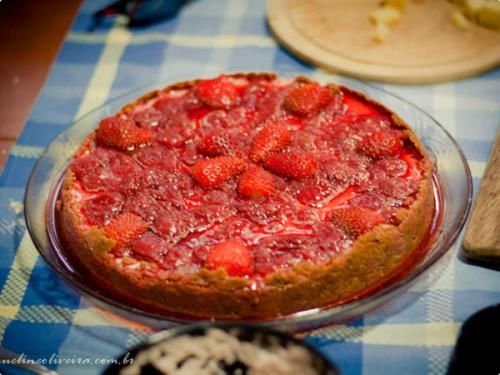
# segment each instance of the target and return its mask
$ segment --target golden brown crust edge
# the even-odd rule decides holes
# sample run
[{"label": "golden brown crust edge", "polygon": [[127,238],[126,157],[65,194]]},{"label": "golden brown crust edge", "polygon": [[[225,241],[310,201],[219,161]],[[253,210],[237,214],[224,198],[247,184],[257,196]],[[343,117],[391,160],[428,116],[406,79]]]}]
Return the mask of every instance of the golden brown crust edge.
[{"label": "golden brown crust edge", "polygon": [[[129,259],[119,265],[108,251],[115,244],[99,229],[85,230],[82,224],[80,209],[70,198],[69,188],[74,178],[68,170],[62,193],[61,226],[62,235],[71,245],[71,249],[97,279],[128,295],[138,296],[161,309],[183,314],[194,315],[205,318],[231,319],[252,318],[270,318],[340,301],[365,290],[393,272],[414,250],[425,236],[432,222],[434,210],[434,201],[432,181],[432,165],[428,162],[415,200],[409,209],[402,209],[398,212],[401,222],[398,226],[382,225],[359,237],[348,252],[335,258],[330,265],[318,265],[304,264],[287,273],[278,272],[267,277],[267,288],[256,291],[252,290],[247,279],[227,276],[224,271],[201,271],[195,275],[168,275],[153,263]],[[361,97],[392,116],[396,124],[404,129],[419,151],[424,155],[423,147],[416,136],[406,123],[391,111],[360,93],[342,86],[342,89]],[[133,103],[125,106],[123,110],[158,95],[157,91],[139,98]],[[188,87],[198,81],[190,81],[167,87],[161,91]],[[251,75],[255,78],[273,79],[276,75],[264,73]],[[314,82],[307,78],[299,77],[299,82]],[[242,73],[236,76],[248,76]]]}]

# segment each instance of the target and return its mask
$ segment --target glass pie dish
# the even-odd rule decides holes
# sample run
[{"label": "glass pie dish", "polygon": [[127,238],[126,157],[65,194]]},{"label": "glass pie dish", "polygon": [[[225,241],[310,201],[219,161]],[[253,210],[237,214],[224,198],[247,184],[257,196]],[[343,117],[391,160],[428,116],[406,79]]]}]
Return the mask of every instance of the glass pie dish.
[{"label": "glass pie dish", "polygon": [[[440,272],[428,272],[437,266],[446,264],[447,256],[465,221],[470,206],[472,190],[470,172],[463,154],[458,145],[444,128],[422,110],[395,96],[367,85],[354,82],[347,84],[392,109],[410,125],[422,142],[435,165],[434,186],[436,210],[431,230],[412,257],[399,266],[397,270],[368,290],[331,305],[282,316],[263,319],[251,319],[243,322],[275,327],[288,330],[304,330],[355,318],[384,305],[391,299],[403,293],[418,281],[429,282]],[[41,157],[34,168],[27,186],[25,201],[25,211],[28,230],[39,252],[52,269],[95,305],[134,321],[158,328],[203,319],[156,312],[111,293],[88,277],[72,260],[58,232],[56,216],[56,206],[63,175],[73,154],[84,139],[98,124],[101,119],[114,113],[125,104],[156,88],[147,87],[129,93],[107,103],[84,116],[56,138]],[[418,289],[425,290],[425,286]]]}]

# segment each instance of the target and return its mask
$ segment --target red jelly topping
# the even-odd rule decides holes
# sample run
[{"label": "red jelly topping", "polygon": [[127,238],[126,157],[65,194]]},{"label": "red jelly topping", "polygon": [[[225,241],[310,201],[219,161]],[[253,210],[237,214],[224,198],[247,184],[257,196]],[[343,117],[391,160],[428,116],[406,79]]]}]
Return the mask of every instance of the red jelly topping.
[{"label": "red jelly topping", "polygon": [[[191,88],[165,93],[128,113],[126,119],[116,116],[103,120],[108,123],[126,122],[147,133],[133,131],[121,136],[120,150],[115,146],[107,128],[106,143],[97,142],[88,154],[73,161],[71,167],[83,198],[82,213],[89,224],[105,228],[132,220],[137,230],[131,231],[136,237],[113,248],[116,256],[128,255],[156,263],[159,267],[169,271],[194,272],[202,268],[226,268],[229,274],[257,278],[279,269],[286,269],[302,262],[323,263],[348,249],[357,236],[381,223],[397,224],[396,211],[413,203],[421,174],[420,163],[422,157],[405,135],[382,110],[352,94],[311,89],[296,91],[293,98],[288,97],[300,84],[280,85],[267,82],[236,82],[225,77],[200,83]],[[305,101],[309,95],[317,95],[309,106]],[[238,259],[231,259],[231,250]]]}]

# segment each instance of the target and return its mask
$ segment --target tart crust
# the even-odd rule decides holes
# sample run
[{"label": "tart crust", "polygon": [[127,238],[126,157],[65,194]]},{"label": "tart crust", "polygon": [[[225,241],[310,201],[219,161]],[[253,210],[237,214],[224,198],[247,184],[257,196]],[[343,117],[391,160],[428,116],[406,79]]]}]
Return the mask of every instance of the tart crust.
[{"label": "tart crust", "polygon": [[[380,283],[411,257],[428,232],[434,217],[434,198],[432,178],[433,167],[416,135],[400,117],[379,103],[354,90],[341,86],[330,84],[328,88],[334,92],[341,90],[369,103],[379,111],[390,116],[394,124],[404,132],[422,156],[422,175],[415,198],[408,208],[402,208],[396,213],[400,221],[398,226],[383,224],[358,237],[347,252],[337,255],[327,264],[298,264],[291,270],[274,272],[266,276],[264,287],[254,288],[247,278],[230,276],[223,270],[201,270],[195,274],[168,273],[157,266],[156,263],[124,257],[119,263],[110,251],[116,243],[97,227],[89,227],[83,222],[80,203],[73,197],[74,175],[69,169],[66,173],[58,206],[61,233],[66,243],[71,245],[69,250],[98,283],[134,300],[140,295],[140,304],[168,314],[201,318],[228,319],[266,319],[333,304],[346,300]],[[124,106],[120,111],[125,113],[165,92],[192,87],[200,80],[194,80],[174,84],[161,90],[153,91]],[[276,80],[276,75],[269,73],[238,73],[228,77],[267,80]],[[83,155],[93,141],[94,134],[92,132],[77,152],[77,156]],[[296,77],[297,82],[317,83],[305,77]]]}]

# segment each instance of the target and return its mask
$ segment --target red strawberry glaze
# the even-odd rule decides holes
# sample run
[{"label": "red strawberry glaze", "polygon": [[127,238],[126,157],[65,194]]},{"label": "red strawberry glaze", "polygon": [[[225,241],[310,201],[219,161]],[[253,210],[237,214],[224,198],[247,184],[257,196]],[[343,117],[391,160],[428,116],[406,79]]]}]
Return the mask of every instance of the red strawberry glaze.
[{"label": "red strawberry glaze", "polygon": [[199,122],[202,119],[210,112],[210,109],[206,107],[202,107],[202,108],[195,109],[188,112],[188,116],[191,120]]},{"label": "red strawberry glaze", "polygon": [[[72,189],[75,199],[81,202],[81,212],[85,224],[103,227],[120,214],[131,213],[149,226],[136,240],[114,251],[116,257],[130,256],[155,263],[162,270],[192,273],[206,267],[208,250],[228,241],[238,241],[245,249],[245,258],[252,257],[252,267],[230,272],[258,280],[277,270],[286,270],[301,262],[318,264],[330,261],[338,254],[348,251],[357,236],[328,218],[334,209],[355,206],[372,211],[387,224],[397,223],[397,210],[409,207],[415,198],[419,181],[422,176],[422,156],[400,128],[383,112],[375,106],[349,93],[338,92],[306,117],[298,116],[281,105],[293,84],[278,82],[250,82],[245,79],[224,78],[216,87],[228,97],[221,104],[211,94],[209,85],[167,92],[135,109],[129,115],[138,128],[148,129],[153,136],[152,144],[121,152],[103,145],[94,145],[88,155],[75,159],[70,167],[76,179]],[[274,173],[273,187],[257,193],[239,193],[238,184],[243,167],[218,179],[216,184],[201,183],[199,169],[220,152],[207,151],[207,136],[231,139],[231,144],[238,146],[238,155],[247,165],[243,168],[265,167],[271,174],[276,168],[261,158],[274,154],[275,159],[292,159],[279,157],[281,153],[303,155],[315,161],[314,167],[294,178],[294,174]],[[401,143],[400,148],[373,156],[359,142],[370,138],[374,132],[390,131]],[[251,157],[260,134],[262,144],[276,133],[262,137],[262,129],[270,128],[277,123],[287,128],[291,138],[269,148],[260,158]],[[230,89],[218,86],[227,82],[233,85]],[[257,192],[257,185],[246,184],[252,188]],[[207,262],[213,268],[217,261]]]}]

